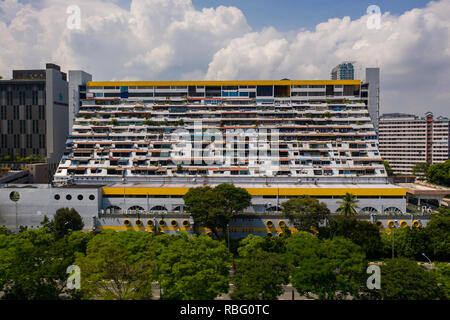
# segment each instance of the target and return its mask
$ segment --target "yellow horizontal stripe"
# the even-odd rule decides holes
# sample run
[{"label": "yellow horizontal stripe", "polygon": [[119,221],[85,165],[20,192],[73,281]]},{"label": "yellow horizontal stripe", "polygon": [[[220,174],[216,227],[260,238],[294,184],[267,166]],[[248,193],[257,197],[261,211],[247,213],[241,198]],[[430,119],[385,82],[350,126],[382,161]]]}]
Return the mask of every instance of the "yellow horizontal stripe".
[{"label": "yellow horizontal stripe", "polygon": [[189,188],[151,188],[129,187],[103,187],[103,194],[106,195],[182,195],[186,194],[189,190]]},{"label": "yellow horizontal stripe", "polygon": [[361,80],[283,80],[245,80],[243,81],[93,81],[87,82],[87,87],[108,86],[217,86],[260,85],[361,85]]},{"label": "yellow horizontal stripe", "polygon": [[[233,232],[233,231],[237,232],[241,231],[242,232],[252,232],[256,231],[269,232],[283,232],[282,228],[254,227],[229,227],[229,231]],[[127,231],[125,230],[147,231],[151,231],[155,228],[151,227],[137,227],[115,226],[100,226],[99,229],[106,230]],[[189,228],[181,227],[159,227],[164,231],[178,231],[182,230],[185,231],[189,231]],[[207,228],[201,227],[197,227],[195,230],[205,232],[211,231]],[[298,231],[294,228],[288,228],[292,233]]]},{"label": "yellow horizontal stripe", "polygon": [[[303,195],[318,196],[342,196],[348,192],[357,196],[406,196],[406,188],[245,188],[252,196],[299,196]],[[155,188],[133,187],[103,187],[103,195],[107,196],[112,195],[183,195],[188,192],[189,188]]]},{"label": "yellow horizontal stripe", "polygon": [[[128,230],[145,231],[151,231],[155,228],[153,227],[135,227],[117,226],[101,226],[98,228],[105,230],[111,230],[124,231]],[[182,230],[185,231],[189,231],[190,229],[191,228],[179,227],[159,227],[164,231],[168,230],[171,231],[178,231]]]}]

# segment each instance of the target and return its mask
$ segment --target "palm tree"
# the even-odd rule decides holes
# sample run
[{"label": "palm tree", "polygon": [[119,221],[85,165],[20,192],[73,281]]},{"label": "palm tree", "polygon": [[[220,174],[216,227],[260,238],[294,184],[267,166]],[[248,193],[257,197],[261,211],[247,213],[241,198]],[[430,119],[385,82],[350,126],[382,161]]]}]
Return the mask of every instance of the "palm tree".
[{"label": "palm tree", "polygon": [[343,198],[343,200],[338,202],[340,205],[338,209],[339,215],[343,215],[347,217],[355,216],[356,212],[356,208],[358,208],[358,205],[356,204],[358,201],[354,195],[347,192]]}]

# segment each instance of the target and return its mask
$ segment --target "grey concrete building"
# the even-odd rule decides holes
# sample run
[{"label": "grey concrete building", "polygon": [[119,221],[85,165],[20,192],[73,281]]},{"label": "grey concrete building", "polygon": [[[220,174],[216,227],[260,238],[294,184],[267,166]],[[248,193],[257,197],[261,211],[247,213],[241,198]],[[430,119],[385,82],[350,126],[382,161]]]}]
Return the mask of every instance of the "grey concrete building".
[{"label": "grey concrete building", "polygon": [[368,103],[368,110],[376,131],[378,134],[379,128],[379,119],[380,97],[380,68],[366,68],[366,77],[365,82],[369,84]]},{"label": "grey concrete building", "polygon": [[33,154],[44,156],[49,165],[50,175],[55,171],[63,152],[68,131],[68,89],[67,74],[61,71],[59,66],[48,63],[45,69],[35,70],[13,70],[12,80],[0,80],[0,155],[13,157],[17,154],[23,157]]},{"label": "grey concrete building", "polygon": [[72,127],[75,116],[78,112],[80,104],[80,100],[86,98],[86,84],[88,81],[92,81],[92,75],[83,71],[79,70],[69,70],[69,90],[68,94],[69,104],[68,102],[69,108],[69,133]]},{"label": "grey concrete building", "polygon": [[[0,226],[4,226],[13,231],[18,230],[22,225],[31,228],[38,228],[45,215],[51,219],[59,208],[74,208],[82,217],[85,230],[114,230],[118,231],[133,230],[152,232],[154,226],[160,227],[165,234],[176,234],[181,231],[193,232],[193,219],[184,209],[184,203],[182,197],[175,196],[147,195],[133,195],[133,190],[145,189],[149,193],[159,189],[142,187],[132,189],[125,195],[121,195],[116,192],[131,187],[127,185],[113,185],[106,187],[92,185],[88,186],[72,186],[55,188],[48,185],[36,184],[31,185],[17,184],[9,184],[0,187]],[[283,225],[288,226],[293,232],[292,225],[279,210],[270,210],[288,199],[280,199],[266,198],[262,197],[252,197],[252,204],[243,215],[238,215],[231,220],[229,233],[230,239],[238,239],[246,236],[250,233],[261,236],[269,235],[274,236],[281,236],[283,232]],[[397,220],[400,227],[426,225],[429,219],[429,215],[425,213],[405,213],[405,199],[383,199],[379,196],[376,202],[377,207],[397,206],[401,208],[402,212],[362,212],[357,215],[358,219],[371,221],[381,228],[385,229]],[[334,212],[340,198],[334,199],[320,199]],[[375,205],[373,199],[360,198],[360,207]],[[208,228],[198,227],[196,231],[208,233]],[[264,211],[256,212],[260,207],[266,207]]]}]

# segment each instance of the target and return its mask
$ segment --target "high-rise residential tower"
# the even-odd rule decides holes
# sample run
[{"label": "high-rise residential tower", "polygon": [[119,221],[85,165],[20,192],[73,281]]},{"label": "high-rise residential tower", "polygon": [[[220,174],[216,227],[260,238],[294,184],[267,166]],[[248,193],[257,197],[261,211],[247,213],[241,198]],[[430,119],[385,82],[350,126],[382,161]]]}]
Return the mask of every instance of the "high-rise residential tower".
[{"label": "high-rise residential tower", "polygon": [[448,118],[444,117],[439,117],[435,118],[431,112],[427,112],[424,117],[419,117],[415,115],[397,113],[385,114],[380,117],[379,139],[380,147],[380,152],[383,159],[389,162],[394,173],[403,174],[411,174],[413,168],[416,163],[420,163],[427,162],[431,164],[448,160],[450,153],[449,145],[450,133],[450,122]]}]

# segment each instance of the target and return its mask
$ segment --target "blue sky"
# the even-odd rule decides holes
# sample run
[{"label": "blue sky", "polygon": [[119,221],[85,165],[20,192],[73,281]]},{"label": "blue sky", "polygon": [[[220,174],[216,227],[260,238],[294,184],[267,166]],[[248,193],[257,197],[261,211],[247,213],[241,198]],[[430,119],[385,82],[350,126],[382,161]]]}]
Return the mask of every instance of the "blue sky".
[{"label": "blue sky", "polygon": [[[429,0],[378,0],[375,1],[357,0],[192,0],[196,9],[215,7],[220,5],[229,6],[234,6],[242,10],[246,17],[248,23],[254,31],[258,31],[267,26],[272,26],[283,32],[294,30],[295,31],[303,28],[313,30],[317,24],[326,21],[330,18],[349,16],[352,20],[357,19],[366,14],[366,10],[369,5],[378,5],[383,13],[388,11],[392,14],[399,15],[414,8],[421,8],[425,7]],[[115,0],[124,8],[129,8],[130,0]],[[33,0],[19,0],[19,2],[39,5],[39,1]],[[76,4],[77,0],[73,0],[71,3]]]},{"label": "blue sky", "polygon": [[338,0],[224,0],[193,0],[194,6],[198,9],[220,5],[235,6],[242,10],[245,15],[250,26],[256,31],[268,26],[272,26],[283,32],[305,28],[311,30],[318,24],[331,18],[349,16],[352,20],[357,19],[366,14],[367,7],[370,5],[378,5],[382,12],[388,11],[393,14],[399,15],[414,8],[424,8],[429,1],[421,0],[380,0],[372,1]]},{"label": "blue sky", "polygon": [[[448,84],[450,80],[450,0],[360,0],[190,0],[134,0],[132,9],[130,0],[0,0],[0,34],[8,43],[0,52],[0,74],[7,78],[12,69],[40,68],[47,62],[57,63],[65,70],[81,69],[93,74],[95,80],[200,80],[209,79],[232,80],[255,79],[328,79],[332,68],[343,60],[357,61],[362,67],[381,67],[381,112],[414,112],[420,115],[429,110],[439,115],[450,116]],[[67,27],[69,5],[80,6],[82,27],[76,31]],[[378,29],[369,28],[367,9],[369,5],[378,5],[383,15]]]}]

